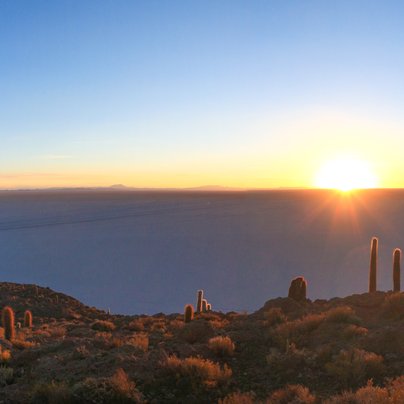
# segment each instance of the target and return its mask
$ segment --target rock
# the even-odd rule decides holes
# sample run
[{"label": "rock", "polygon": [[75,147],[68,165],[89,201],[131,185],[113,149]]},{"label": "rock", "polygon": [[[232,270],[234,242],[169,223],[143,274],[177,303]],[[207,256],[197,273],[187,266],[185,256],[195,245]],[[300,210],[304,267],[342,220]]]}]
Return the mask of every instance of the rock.
[{"label": "rock", "polygon": [[305,277],[298,277],[294,279],[293,279],[290,286],[289,291],[288,297],[293,299],[296,301],[305,301],[306,299],[307,281],[303,278]]}]

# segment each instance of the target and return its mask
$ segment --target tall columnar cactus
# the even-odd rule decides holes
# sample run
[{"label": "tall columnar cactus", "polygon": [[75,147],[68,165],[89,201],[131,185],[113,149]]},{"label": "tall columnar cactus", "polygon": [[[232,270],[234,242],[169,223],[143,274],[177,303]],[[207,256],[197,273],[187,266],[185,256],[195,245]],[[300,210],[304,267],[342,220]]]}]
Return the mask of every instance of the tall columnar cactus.
[{"label": "tall columnar cactus", "polygon": [[305,301],[306,299],[307,287],[307,281],[303,278],[305,277],[298,277],[294,279],[293,279],[290,286],[289,290],[288,297],[293,299],[297,301]]},{"label": "tall columnar cactus", "polygon": [[28,328],[32,328],[33,320],[32,312],[30,310],[26,310],[24,314],[24,327]]},{"label": "tall columnar cactus", "polygon": [[395,292],[399,292],[400,290],[400,275],[401,267],[400,269],[401,254],[401,250],[398,248],[396,248],[393,253],[393,291]]},{"label": "tall columnar cactus", "polygon": [[206,312],[207,310],[207,304],[208,304],[206,299],[203,299],[202,302],[202,312]]},{"label": "tall columnar cactus", "polygon": [[191,322],[193,320],[194,314],[194,309],[192,305],[193,304],[187,304],[184,309],[184,322],[187,323]]},{"label": "tall columnar cactus", "polygon": [[203,294],[203,290],[198,290],[197,295],[197,309],[196,311],[200,313],[201,311],[202,313],[202,308]]},{"label": "tall columnar cactus", "polygon": [[369,278],[369,293],[376,292],[376,285],[377,267],[378,245],[378,239],[374,236],[371,241],[370,265]]},{"label": "tall columnar cactus", "polygon": [[5,337],[8,341],[14,339],[15,333],[15,321],[14,312],[11,307],[7,306],[3,308],[2,315],[2,325],[4,329]]},{"label": "tall columnar cactus", "polygon": [[208,303],[207,306],[207,311],[211,311],[212,309],[212,307],[210,303]]}]

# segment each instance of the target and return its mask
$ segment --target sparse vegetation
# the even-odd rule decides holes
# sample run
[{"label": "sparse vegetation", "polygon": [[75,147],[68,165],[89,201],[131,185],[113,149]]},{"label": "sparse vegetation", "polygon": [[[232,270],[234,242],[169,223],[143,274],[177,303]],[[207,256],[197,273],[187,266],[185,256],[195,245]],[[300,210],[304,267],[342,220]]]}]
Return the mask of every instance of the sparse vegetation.
[{"label": "sparse vegetation", "polygon": [[[382,402],[393,403],[403,402],[404,384],[401,365],[404,358],[402,319],[404,315],[404,293],[380,292],[312,302],[308,300],[298,301],[288,298],[279,298],[267,302],[263,308],[252,314],[209,312],[198,313],[195,319],[185,324],[183,314],[145,316],[126,316],[112,315],[80,304],[73,299],[60,295],[58,301],[65,305],[58,311],[48,304],[50,298],[54,303],[54,292],[38,287],[38,295],[13,284],[11,293],[0,293],[3,307],[10,303],[16,310],[16,317],[22,320],[26,309],[38,313],[34,326],[17,329],[11,341],[5,338],[6,330],[0,327],[0,380],[2,393],[6,401],[47,403],[160,402],[174,403],[189,402],[231,404],[270,403],[311,403],[315,402],[346,403]],[[8,286],[0,283],[0,291]]]}]

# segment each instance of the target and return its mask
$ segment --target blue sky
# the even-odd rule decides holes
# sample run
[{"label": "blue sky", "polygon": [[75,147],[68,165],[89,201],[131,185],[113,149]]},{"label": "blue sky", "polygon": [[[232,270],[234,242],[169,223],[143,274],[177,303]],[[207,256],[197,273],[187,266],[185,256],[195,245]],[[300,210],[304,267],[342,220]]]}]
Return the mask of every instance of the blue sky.
[{"label": "blue sky", "polygon": [[404,145],[402,110],[404,103],[404,52],[403,3],[391,1],[36,1],[1,0],[0,8],[0,187],[72,185],[107,185],[118,182],[136,186],[193,186],[216,183],[233,186],[309,186],[316,171],[324,160],[339,154],[351,154],[372,162],[386,187],[401,185],[391,176],[404,173],[398,150]]}]

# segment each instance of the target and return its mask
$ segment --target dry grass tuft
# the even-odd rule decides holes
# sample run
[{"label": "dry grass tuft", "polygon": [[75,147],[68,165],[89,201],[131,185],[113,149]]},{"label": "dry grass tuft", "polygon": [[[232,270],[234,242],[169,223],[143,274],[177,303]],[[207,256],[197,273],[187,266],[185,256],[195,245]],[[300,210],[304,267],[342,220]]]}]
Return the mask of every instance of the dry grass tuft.
[{"label": "dry grass tuft", "polygon": [[223,357],[230,356],[234,355],[235,345],[229,336],[219,336],[209,339],[208,344],[209,349],[217,355]]},{"label": "dry grass tuft", "polygon": [[110,321],[104,320],[97,320],[92,324],[91,328],[95,330],[102,331],[114,331],[116,328],[115,324]]}]

